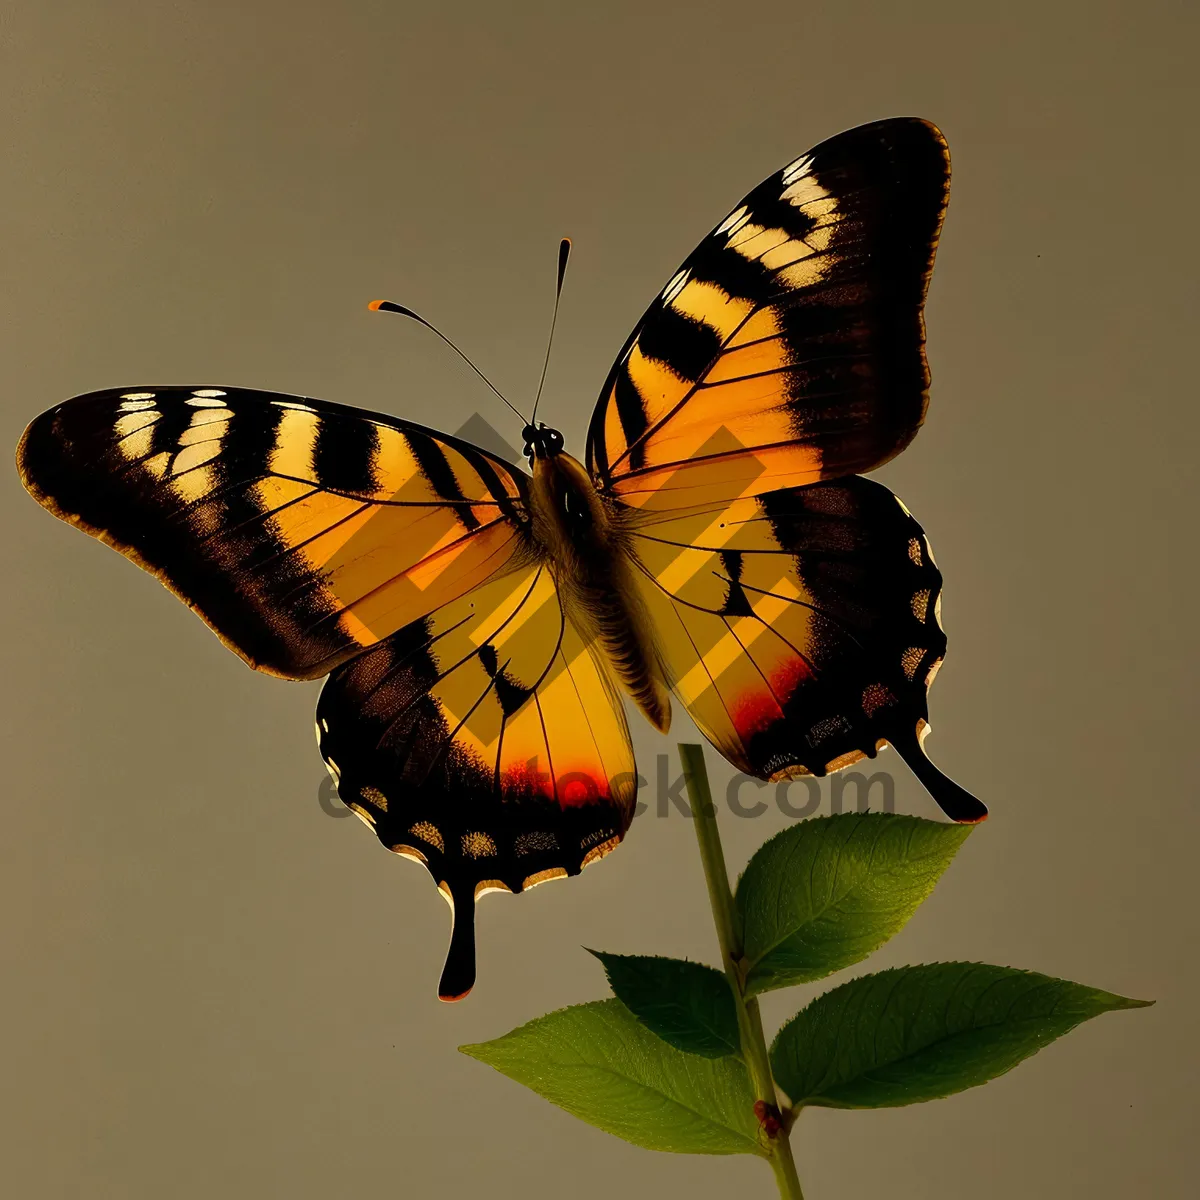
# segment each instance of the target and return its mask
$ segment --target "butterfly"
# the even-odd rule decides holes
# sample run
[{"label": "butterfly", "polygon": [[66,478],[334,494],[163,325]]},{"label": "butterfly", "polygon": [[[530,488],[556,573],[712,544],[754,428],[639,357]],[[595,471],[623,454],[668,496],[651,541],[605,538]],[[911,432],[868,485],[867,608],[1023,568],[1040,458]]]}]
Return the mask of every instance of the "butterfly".
[{"label": "butterfly", "polygon": [[516,893],[580,871],[619,845],[633,819],[637,782],[624,701],[665,733],[676,702],[735,768],[766,781],[839,770],[891,743],[951,819],[977,822],[987,809],[926,758],[927,691],[947,649],[938,614],[942,579],[921,526],[889,489],[862,476],[903,451],[921,424],[928,404],[923,305],[948,196],[949,156],[942,134],[926,121],[903,117],[862,126],[822,142],[753,189],[699,245],[640,319],[602,386],[582,461],[565,452],[562,434],[531,417],[523,432],[528,472],[473,444],[402,419],[308,398],[220,386],[132,386],[77,396],[34,419],[17,449],[22,482],[43,506],[154,573],[253,668],[291,680],[326,679],[315,714],[320,751],[344,800],[392,851],[423,863],[452,908],[452,935],[438,994],[461,998],[475,983],[474,902],[490,889]]}]

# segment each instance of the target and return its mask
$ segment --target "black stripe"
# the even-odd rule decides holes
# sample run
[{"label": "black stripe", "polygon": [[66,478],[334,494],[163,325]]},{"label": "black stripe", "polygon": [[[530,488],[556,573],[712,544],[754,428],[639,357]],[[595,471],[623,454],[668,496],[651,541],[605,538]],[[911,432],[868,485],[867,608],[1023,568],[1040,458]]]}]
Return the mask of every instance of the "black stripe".
[{"label": "black stripe", "polygon": [[724,615],[733,616],[753,616],[753,609],[740,581],[743,567],[742,553],[734,551],[722,551],[718,556],[728,576],[727,594],[719,611]]},{"label": "black stripe", "polygon": [[319,416],[313,457],[317,480],[321,487],[337,491],[371,495],[378,490],[378,480],[374,473],[374,456],[379,446],[378,429],[370,421]]},{"label": "black stripe", "polygon": [[648,428],[648,419],[643,400],[629,374],[627,365],[623,363],[618,370],[613,395],[626,444],[630,448],[629,459],[632,470],[644,465],[644,448],[636,444]]},{"label": "black stripe", "polygon": [[[708,236],[687,261],[686,265],[695,280],[714,283],[731,296],[748,299],[760,303],[769,297],[777,287],[774,274],[760,263],[748,259],[727,247],[726,234]],[[659,319],[657,313],[653,319]]]},{"label": "black stripe", "polygon": [[485,484],[492,499],[496,502],[504,516],[511,520],[520,520],[520,515],[513,502],[498,473],[486,456],[473,450],[460,449],[460,453],[464,455]]},{"label": "black stripe", "polygon": [[815,342],[855,342],[864,326],[878,321],[878,301],[868,283],[856,284],[853,280],[842,282],[840,262],[838,283],[829,283],[798,291],[771,307],[781,335],[798,358]]},{"label": "black stripe", "polygon": [[271,403],[257,399],[239,399],[229,404],[232,414],[223,440],[223,457],[227,456],[226,471],[230,478],[254,478],[268,473],[270,460],[276,446],[278,430],[284,410]]},{"label": "black stripe", "polygon": [[168,401],[162,395],[158,399],[160,417],[151,427],[151,443],[149,458],[165,451],[173,453],[179,449],[179,439],[188,427],[197,410],[182,403],[178,393]]},{"label": "black stripe", "polygon": [[441,499],[456,503],[456,512],[467,530],[478,529],[480,522],[466,501],[444,451],[435,439],[412,432],[405,431],[404,435],[424,475],[435,492]]},{"label": "black stripe", "polygon": [[681,313],[666,306],[654,320],[644,327],[638,339],[638,346],[643,354],[668,366],[677,375],[691,383],[699,379],[721,350],[721,339],[717,331],[704,322]]},{"label": "black stripe", "polygon": [[780,174],[767,181],[748,196],[745,201],[751,223],[769,228],[780,228],[796,239],[803,239],[817,227],[821,219],[807,213],[783,197],[782,192],[785,188]]},{"label": "black stripe", "polygon": [[500,669],[496,651],[492,643],[488,642],[479,647],[478,656],[483,667],[494,683],[495,693],[505,717],[511,716],[520,709],[533,693],[532,689],[527,688],[513,680],[506,670]]}]

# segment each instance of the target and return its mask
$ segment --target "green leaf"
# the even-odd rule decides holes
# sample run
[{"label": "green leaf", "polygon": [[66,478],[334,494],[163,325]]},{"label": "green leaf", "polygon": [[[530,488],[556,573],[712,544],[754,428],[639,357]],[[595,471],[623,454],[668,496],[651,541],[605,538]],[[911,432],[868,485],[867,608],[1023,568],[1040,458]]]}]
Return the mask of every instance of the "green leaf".
[{"label": "green leaf", "polygon": [[757,1141],[758,1123],[753,1112],[754,1098],[744,1066],[735,1058],[707,1059],[677,1051],[650,1032],[616,999],[570,1007],[538,1018],[494,1041],[460,1047],[461,1051],[486,1063],[588,1123],[642,1147],[661,1151],[716,1154],[763,1153]]},{"label": "green leaf", "polygon": [[740,1042],[736,1010],[730,984],[723,973],[706,965],[667,957],[627,956],[591,951],[602,963],[616,997],[654,1034],[679,1050],[711,1058],[739,1054]]},{"label": "green leaf", "polygon": [[738,883],[735,900],[742,925],[749,995],[811,981],[858,962],[898,932],[929,893],[973,827],[895,815],[855,813],[806,820],[768,840],[754,855]]},{"label": "green leaf", "polygon": [[796,1105],[854,1108],[892,1107],[935,1099],[984,1083],[1004,1073],[1085,1020],[1110,1010],[1144,1007],[1147,1003],[1032,972],[983,964],[947,963],[894,969],[856,979],[817,998],[781,1030],[770,1053],[774,1077]]}]

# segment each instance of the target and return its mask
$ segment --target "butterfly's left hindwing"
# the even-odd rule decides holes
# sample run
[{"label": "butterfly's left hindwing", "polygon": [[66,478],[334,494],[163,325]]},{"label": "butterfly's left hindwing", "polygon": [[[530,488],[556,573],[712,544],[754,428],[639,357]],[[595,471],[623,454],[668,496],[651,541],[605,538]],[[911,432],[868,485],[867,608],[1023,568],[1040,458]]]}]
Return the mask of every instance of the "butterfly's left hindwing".
[{"label": "butterfly's left hindwing", "polygon": [[18,449],[18,466],[27,489],[52,512],[117,549],[155,575],[191,607],[251,666],[290,678],[314,679],[395,631],[521,561],[526,545],[522,478],[502,461],[462,442],[398,419],[306,398],[232,388],[146,387],[104,391],[77,397],[41,415],[29,426]]},{"label": "butterfly's left hindwing", "polygon": [[585,642],[566,613],[549,568],[538,562],[481,588],[401,630],[333,673],[321,694],[317,717],[321,751],[338,781],[339,796],[372,826],[386,847],[424,863],[454,908],[454,932],[440,991],[449,1000],[466,993],[474,979],[473,907],[477,895],[492,888],[516,892],[552,878],[574,874],[615,847],[629,827],[636,789],[632,752],[623,710],[606,665]]}]

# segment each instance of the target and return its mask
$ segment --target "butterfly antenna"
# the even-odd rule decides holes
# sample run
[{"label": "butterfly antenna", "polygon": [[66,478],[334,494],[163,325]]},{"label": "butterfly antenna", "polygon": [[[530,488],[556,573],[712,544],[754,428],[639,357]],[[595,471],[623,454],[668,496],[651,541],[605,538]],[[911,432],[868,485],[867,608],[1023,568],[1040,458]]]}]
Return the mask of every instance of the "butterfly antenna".
[{"label": "butterfly antenna", "polygon": [[560,243],[559,249],[556,293],[553,313],[545,358],[537,391],[532,415],[529,424],[534,423],[547,372],[563,283],[567,264],[572,245],[569,238],[564,237]]},{"label": "butterfly antenna", "polygon": [[373,300],[368,305],[369,310],[395,313],[412,319],[429,329],[451,348],[475,373],[508,408],[524,422],[529,424],[524,417],[495,386],[482,371],[454,342],[428,321],[407,307],[386,300]]}]

